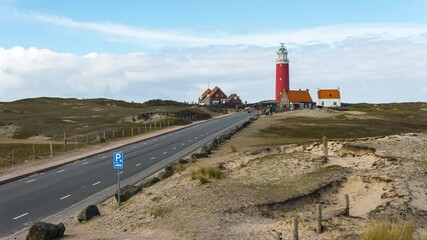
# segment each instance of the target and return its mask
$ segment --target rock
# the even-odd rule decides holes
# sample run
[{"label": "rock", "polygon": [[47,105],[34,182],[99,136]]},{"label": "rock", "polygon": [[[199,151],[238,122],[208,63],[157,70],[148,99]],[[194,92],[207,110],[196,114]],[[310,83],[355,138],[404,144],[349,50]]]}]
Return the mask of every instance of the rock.
[{"label": "rock", "polygon": [[[123,202],[127,201],[129,199],[134,195],[143,189],[139,186],[127,185],[121,188],[120,189],[120,201]],[[115,199],[118,200],[118,191],[116,191],[115,195]]]},{"label": "rock", "polygon": [[179,162],[181,164],[188,164],[189,162],[189,160],[185,159],[179,159],[178,163]]},{"label": "rock", "polygon": [[159,180],[163,180],[167,178],[168,178],[174,174],[174,170],[172,166],[166,166],[164,170],[158,173],[157,177]]},{"label": "rock", "polygon": [[205,145],[200,149],[200,153],[204,153],[209,154],[211,153],[211,149],[206,145]]},{"label": "rock", "polygon": [[100,213],[97,207],[98,206],[93,205],[89,205],[88,207],[81,211],[77,217],[77,220],[80,222],[87,221],[91,219],[92,217],[100,215]]},{"label": "rock", "polygon": [[33,225],[30,227],[27,237],[26,235],[26,240],[49,240],[53,239],[58,238],[64,235],[65,229],[64,223],[60,223],[56,225],[54,224],[42,222],[38,222]]},{"label": "rock", "polygon": [[151,177],[146,179],[142,182],[141,186],[144,188],[150,187],[151,186],[160,181],[160,179],[156,177]]}]

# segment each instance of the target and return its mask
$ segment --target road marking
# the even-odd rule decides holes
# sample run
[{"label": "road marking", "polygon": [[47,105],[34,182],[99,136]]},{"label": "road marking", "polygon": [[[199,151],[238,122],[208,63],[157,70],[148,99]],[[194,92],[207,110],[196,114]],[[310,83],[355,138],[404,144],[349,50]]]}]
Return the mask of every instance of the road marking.
[{"label": "road marking", "polygon": [[60,173],[65,171],[65,169],[64,169],[57,171],[57,173]]},{"label": "road marking", "polygon": [[155,157],[152,157],[151,160],[155,159]]},{"label": "road marking", "polygon": [[148,143],[146,142],[142,143],[145,145]]},{"label": "road marking", "polygon": [[153,142],[156,142],[157,140],[158,139],[154,139]]},{"label": "road marking", "polygon": [[175,147],[171,148],[174,150],[177,148]]},{"label": "road marking", "polygon": [[195,139],[198,139],[198,137],[195,137]]},{"label": "road marking", "polygon": [[192,140],[189,140],[190,143]]},{"label": "road marking", "polygon": [[135,165],[137,166],[142,165],[140,164],[142,163],[138,163],[138,164]]},{"label": "road marking", "polygon": [[203,134],[199,136],[203,137],[205,135]]},{"label": "road marking", "polygon": [[70,194],[68,195],[67,195],[63,197],[60,198],[60,200],[66,199],[67,198],[71,196]]},{"label": "road marking", "polygon": [[97,182],[92,184],[94,186],[102,182],[100,181]]},{"label": "road marking", "polygon": [[25,213],[21,215],[14,218],[12,219],[15,220],[16,220],[29,214],[30,213]]},{"label": "road marking", "polygon": [[137,147],[135,146],[130,147],[133,149]]},{"label": "road marking", "polygon": [[102,156],[102,159],[107,158],[106,154],[105,156]]},{"label": "road marking", "polygon": [[163,152],[163,156],[164,155],[168,152]]},{"label": "road marking", "polygon": [[88,162],[83,162],[82,165],[88,164]]},{"label": "road marking", "polygon": [[184,143],[180,144],[183,146],[186,144]]},{"label": "road marking", "polygon": [[36,179],[31,179],[33,180],[26,181],[26,183],[30,183],[36,181]]}]

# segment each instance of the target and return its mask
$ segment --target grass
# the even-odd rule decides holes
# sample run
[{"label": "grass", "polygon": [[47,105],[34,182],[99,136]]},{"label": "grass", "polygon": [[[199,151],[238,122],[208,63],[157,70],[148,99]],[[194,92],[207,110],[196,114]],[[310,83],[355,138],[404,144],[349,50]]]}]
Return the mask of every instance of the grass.
[{"label": "grass", "polygon": [[411,132],[426,132],[427,126],[427,103],[403,103],[401,104],[356,104],[346,107],[347,110],[363,112],[363,115],[356,115],[360,118],[355,117],[345,111],[337,111],[328,118],[290,117],[275,120],[273,123],[253,134],[254,137],[259,137],[265,139],[267,144],[272,145],[278,145],[290,143],[301,143],[310,140],[321,139],[324,135],[331,139],[343,139],[381,136]]},{"label": "grass", "polygon": [[365,229],[362,234],[362,240],[414,240],[413,235],[415,228],[414,222],[410,221],[399,220],[391,223],[382,221],[370,223]]},{"label": "grass", "polygon": [[217,167],[211,166],[212,165],[208,165],[206,166],[202,166],[197,169],[198,170],[193,170],[190,175],[191,180],[195,180],[195,179],[199,180],[200,184],[204,184],[208,182],[210,178],[219,179],[220,179],[222,175],[222,171]]},{"label": "grass", "polygon": [[237,152],[237,148],[233,145],[230,145],[230,153],[234,153]]},{"label": "grass", "polygon": [[175,163],[173,166],[174,171],[179,173],[183,172],[186,168],[187,167],[183,164],[179,163]]},{"label": "grass", "polygon": [[[148,124],[152,124],[151,131],[160,130],[159,124],[161,120],[165,124],[169,120],[171,125],[178,122],[175,118],[178,112],[182,118],[188,113],[206,117],[216,114],[202,107],[185,104],[180,104],[169,101],[156,100],[145,103],[137,103],[105,99],[95,99],[53,98],[42,97],[11,102],[0,102],[0,135],[1,127],[9,125],[18,126],[19,131],[13,134],[13,139],[22,139],[26,143],[12,144],[4,140],[0,144],[0,169],[12,165],[12,151],[15,150],[15,164],[34,160],[32,146],[34,142],[38,158],[50,156],[49,141],[53,142],[53,150],[54,154],[64,151],[62,143],[65,131],[69,139],[67,147],[67,151],[87,146],[88,139],[90,144],[96,144],[102,142],[96,139],[96,136],[103,136],[106,131],[106,140],[111,141],[113,134],[115,139],[138,135],[138,129],[140,134],[150,131]],[[129,121],[129,117],[142,115],[158,114],[163,115],[163,119],[157,119],[156,129],[154,127],[155,119],[137,123]],[[36,136],[47,136],[50,140],[32,140],[27,138]],[[75,144],[76,137],[78,141],[77,148]],[[147,123],[147,129],[143,125]],[[192,122],[186,120],[187,124]]]}]

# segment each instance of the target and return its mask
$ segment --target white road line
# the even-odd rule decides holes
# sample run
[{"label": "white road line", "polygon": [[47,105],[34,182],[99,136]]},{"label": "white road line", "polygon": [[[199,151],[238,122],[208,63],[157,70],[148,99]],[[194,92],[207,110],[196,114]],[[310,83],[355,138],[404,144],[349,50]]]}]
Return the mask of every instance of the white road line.
[{"label": "white road line", "polygon": [[152,157],[151,160],[155,159],[155,157]]},{"label": "white road line", "polygon": [[102,159],[107,158],[107,156],[102,156]]},{"label": "white road line", "polygon": [[135,146],[130,147],[133,149],[137,147]]},{"label": "white road line", "polygon": [[66,199],[67,198],[71,196],[70,194],[68,195],[67,195],[63,197],[60,198],[60,200]]},{"label": "white road line", "polygon": [[175,147],[171,148],[174,150],[177,148]]},{"label": "white road line", "polygon": [[29,214],[30,213],[25,213],[23,214],[18,216],[12,219],[15,220],[16,220]]},{"label": "white road line", "polygon": [[180,144],[183,146],[186,144],[184,143]]},{"label": "white road line", "polygon": [[142,143],[145,145],[148,143],[146,142]]},{"label": "white road line", "polygon": [[195,137],[195,139],[198,139],[198,137]]},{"label": "white road line", "polygon": [[142,163],[138,163],[138,164],[135,165],[137,166],[142,165],[140,164]]},{"label": "white road line", "polygon": [[167,153],[168,152],[163,152],[163,155]]},{"label": "white road line", "polygon": [[26,181],[26,183],[30,183],[36,181],[36,179],[31,179],[33,180]]},{"label": "white road line", "polygon": [[83,162],[82,165],[88,164],[88,162]]},{"label": "white road line", "polygon": [[203,134],[199,136],[203,137],[205,135]]},{"label": "white road line", "polygon": [[100,181],[97,182],[92,184],[94,186],[102,182]]},{"label": "white road line", "polygon": [[64,169],[57,171],[57,173],[60,173],[65,171],[65,169]]},{"label": "white road line", "polygon": [[156,142],[157,140],[158,139],[154,139],[153,142]]},{"label": "white road line", "polygon": [[193,141],[191,140],[187,141],[189,142]]}]

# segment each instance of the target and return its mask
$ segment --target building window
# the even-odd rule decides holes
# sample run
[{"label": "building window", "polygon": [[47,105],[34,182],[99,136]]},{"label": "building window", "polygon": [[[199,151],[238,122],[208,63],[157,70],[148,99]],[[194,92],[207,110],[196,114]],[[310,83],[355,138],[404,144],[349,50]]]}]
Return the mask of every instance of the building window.
[{"label": "building window", "polygon": [[324,106],[324,101],[323,102],[322,100],[321,105]]},{"label": "building window", "polygon": [[216,97],[218,97],[218,94],[216,94]]},{"label": "building window", "polygon": [[338,104],[335,102],[333,102],[333,105],[336,106]]}]

